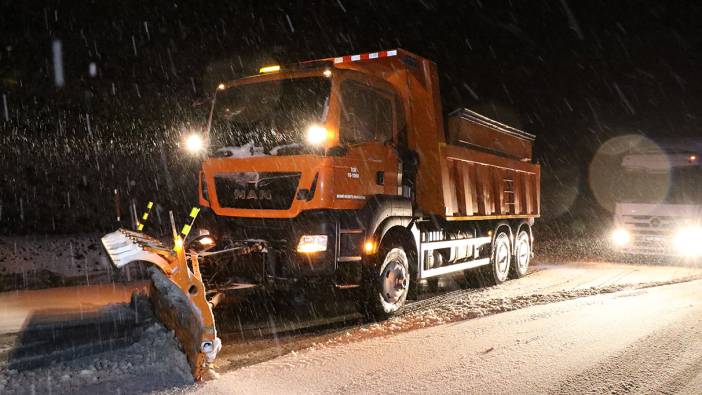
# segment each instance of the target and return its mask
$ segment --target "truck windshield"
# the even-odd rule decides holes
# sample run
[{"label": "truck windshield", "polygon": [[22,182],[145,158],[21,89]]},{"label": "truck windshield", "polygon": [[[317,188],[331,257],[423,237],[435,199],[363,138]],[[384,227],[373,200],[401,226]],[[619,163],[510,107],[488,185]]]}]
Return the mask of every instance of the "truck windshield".
[{"label": "truck windshield", "polygon": [[658,203],[681,204],[702,204],[702,168],[696,167],[675,167],[669,172],[659,173],[636,170],[625,171],[626,176],[618,186],[619,201],[627,203]]},{"label": "truck windshield", "polygon": [[211,134],[212,156],[248,156],[256,154],[289,155],[306,153],[316,148],[305,145],[304,132],[313,123],[323,123],[326,117],[331,85],[330,79],[321,77],[308,77],[306,78],[285,79],[246,84],[222,91],[217,93],[213,116]]}]

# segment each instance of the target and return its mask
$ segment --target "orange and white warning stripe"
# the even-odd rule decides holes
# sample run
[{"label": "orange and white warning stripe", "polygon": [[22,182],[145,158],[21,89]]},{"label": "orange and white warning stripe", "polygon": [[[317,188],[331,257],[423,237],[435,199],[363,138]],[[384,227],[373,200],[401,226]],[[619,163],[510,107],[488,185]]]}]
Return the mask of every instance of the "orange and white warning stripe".
[{"label": "orange and white warning stripe", "polygon": [[380,58],[396,56],[397,54],[397,50],[389,50],[387,51],[383,51],[361,54],[354,55],[350,55],[339,57],[334,58],[334,64],[352,62],[364,60],[371,60]]}]

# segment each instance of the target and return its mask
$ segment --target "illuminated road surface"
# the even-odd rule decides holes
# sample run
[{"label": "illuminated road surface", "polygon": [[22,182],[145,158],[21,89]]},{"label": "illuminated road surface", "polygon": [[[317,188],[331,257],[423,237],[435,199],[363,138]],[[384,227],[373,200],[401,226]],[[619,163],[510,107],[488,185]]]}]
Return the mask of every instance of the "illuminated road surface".
[{"label": "illuminated road surface", "polygon": [[410,392],[433,393],[579,393],[583,392],[648,393],[665,392],[700,393],[702,386],[702,280],[683,283],[603,294],[525,308],[500,314],[363,340],[316,347],[227,373],[217,380],[195,389],[196,393],[401,393]]},{"label": "illuminated road surface", "polygon": [[0,294],[0,334],[19,332],[29,321],[63,321],[71,319],[78,319],[82,316],[88,316],[107,305],[115,303],[128,303],[133,291],[145,288],[146,283],[118,284],[106,284],[86,286],[79,286],[38,290],[5,292]]},{"label": "illuminated road surface", "polygon": [[[536,266],[528,277],[491,288],[459,289],[460,281],[442,280],[443,291],[411,304],[402,316],[377,324],[360,322],[357,318],[322,317],[316,321],[299,314],[263,313],[262,322],[241,320],[219,323],[225,345],[218,360],[219,380],[195,387],[176,387],[184,383],[174,359],[158,356],[179,354],[176,344],[150,349],[152,338],[140,339],[145,326],[130,324],[136,318],[120,309],[99,310],[104,304],[128,301],[132,290],[145,284],[83,287],[0,293],[0,385],[7,379],[6,388],[36,388],[36,392],[124,392],[163,390],[170,392],[232,393],[443,392],[579,393],[591,389],[598,393],[615,391],[642,393],[670,390],[701,393],[702,318],[702,279],[702,268],[582,263]],[[7,363],[21,372],[14,376],[2,375]],[[118,356],[120,367],[106,367],[105,363]],[[155,356],[148,367],[141,361],[145,354]],[[167,333],[155,339],[169,345]],[[51,376],[50,385],[36,378]],[[88,368],[94,376],[80,376]]]}]

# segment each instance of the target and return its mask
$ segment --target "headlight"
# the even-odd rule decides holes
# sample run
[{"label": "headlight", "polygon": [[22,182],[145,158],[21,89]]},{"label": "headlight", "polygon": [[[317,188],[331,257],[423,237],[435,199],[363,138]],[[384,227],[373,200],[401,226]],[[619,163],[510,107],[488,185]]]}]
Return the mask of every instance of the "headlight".
[{"label": "headlight", "polygon": [[322,252],[327,250],[327,243],[328,239],[327,235],[303,235],[300,239],[297,247],[297,251],[301,253],[307,253]]},{"label": "headlight", "polygon": [[681,228],[676,234],[674,240],[675,246],[680,255],[689,256],[697,256],[702,255],[702,227],[696,226]]},{"label": "headlight", "polygon": [[198,252],[206,251],[212,249],[216,244],[216,240],[211,236],[207,230],[202,229],[199,231],[200,235],[191,241],[188,245],[188,249],[194,250]]},{"label": "headlight", "polygon": [[191,134],[186,138],[185,143],[185,147],[188,152],[192,154],[197,154],[205,149],[205,143],[202,137],[198,134]]},{"label": "headlight", "polygon": [[618,228],[612,232],[611,238],[613,243],[617,246],[623,246],[629,243],[631,239],[631,236],[628,230],[622,228]]},{"label": "headlight", "polygon": [[312,125],[307,129],[306,138],[308,143],[312,145],[320,145],[324,143],[327,139],[329,134],[326,128],[318,125]]}]

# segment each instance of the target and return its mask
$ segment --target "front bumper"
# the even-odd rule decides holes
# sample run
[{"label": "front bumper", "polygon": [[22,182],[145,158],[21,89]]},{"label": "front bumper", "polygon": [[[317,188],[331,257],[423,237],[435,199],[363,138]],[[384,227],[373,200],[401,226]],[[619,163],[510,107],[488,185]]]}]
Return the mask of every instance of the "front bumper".
[{"label": "front bumper", "polygon": [[[204,279],[209,279],[208,288],[234,281],[260,284],[275,283],[306,282],[316,280],[330,280],[337,283],[360,282],[360,266],[364,258],[361,253],[361,248],[365,234],[361,231],[349,233],[348,228],[358,228],[357,217],[353,211],[318,211],[306,212],[292,219],[264,219],[220,217],[207,212],[202,213],[202,226],[208,229],[218,240],[218,249],[226,249],[243,243],[262,242],[266,245],[261,251],[237,256],[222,254],[206,259],[200,264]],[[303,235],[327,235],[327,251],[310,253],[300,253],[296,250],[298,242]]]},{"label": "front bumper", "polygon": [[678,255],[674,248],[672,243],[666,237],[660,236],[655,236],[632,234],[630,241],[622,246],[614,246],[616,250],[627,254],[638,255],[665,256],[676,256]]},{"label": "front bumper", "polygon": [[629,241],[622,245],[612,245],[615,251],[631,255],[638,255],[666,257],[689,258],[689,259],[702,258],[700,254],[684,250],[679,247],[675,241],[675,234],[664,233],[664,234],[645,234],[631,232]]}]

